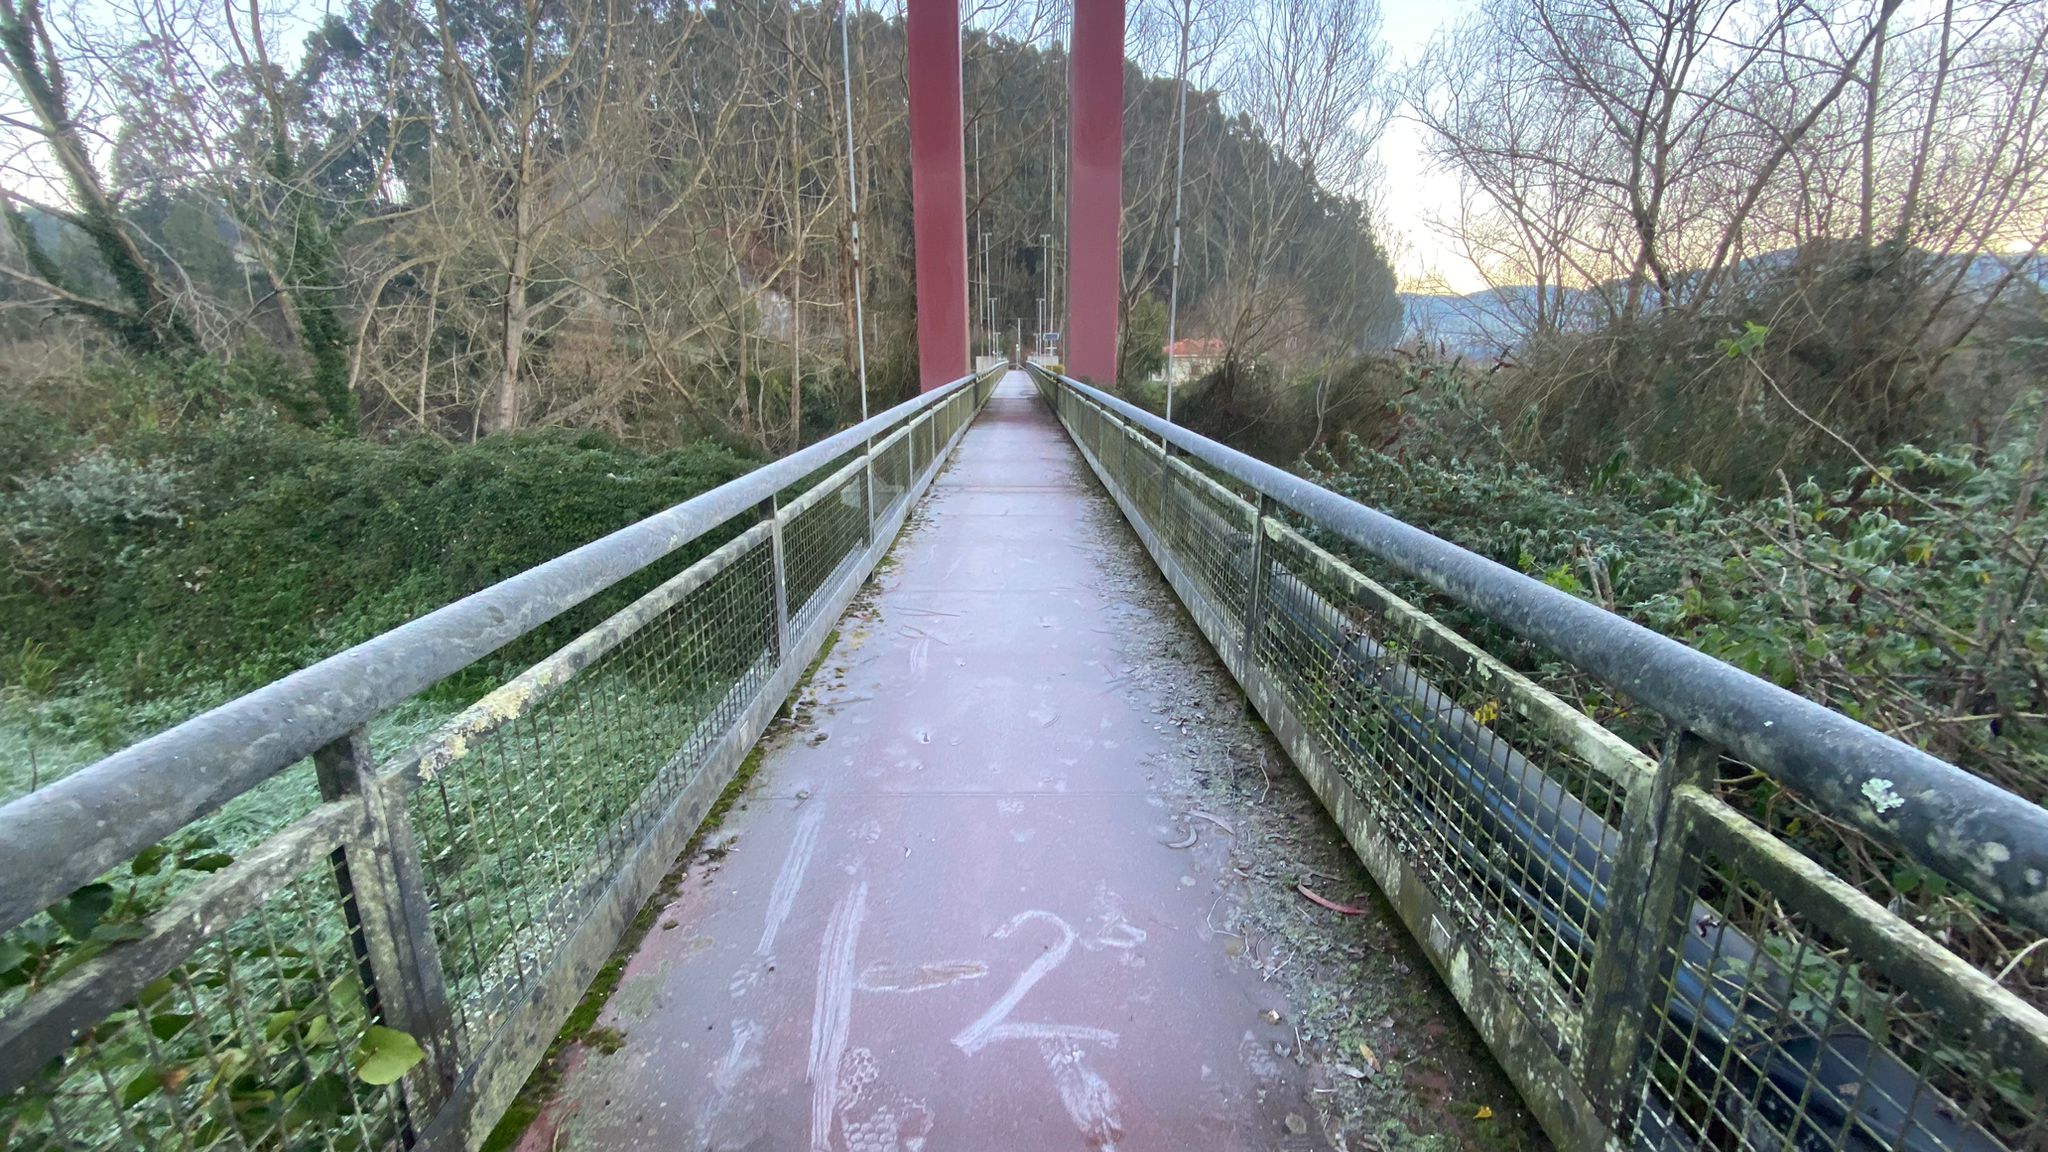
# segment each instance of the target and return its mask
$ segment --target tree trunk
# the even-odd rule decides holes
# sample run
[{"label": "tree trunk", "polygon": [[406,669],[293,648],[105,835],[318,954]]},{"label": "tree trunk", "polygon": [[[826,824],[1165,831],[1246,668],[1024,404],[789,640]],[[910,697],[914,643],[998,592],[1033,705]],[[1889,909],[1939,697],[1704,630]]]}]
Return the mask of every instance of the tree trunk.
[{"label": "tree trunk", "polygon": [[790,46],[787,68],[789,101],[787,105],[790,176],[790,218],[793,234],[791,313],[791,363],[789,433],[789,450],[793,452],[801,446],[802,388],[802,319],[801,312],[806,225],[803,217],[802,188],[803,161],[798,128],[798,109],[793,95],[801,90],[796,65],[796,51],[799,33],[796,25],[794,0],[788,8]]},{"label": "tree trunk", "polygon": [[521,419],[519,386],[525,338],[530,324],[528,293],[531,259],[531,194],[523,164],[514,204],[514,233],[503,304],[502,363],[490,426],[491,431],[500,433],[518,430]]},{"label": "tree trunk", "polygon": [[16,227],[17,237],[25,239],[32,270],[65,297],[78,302],[72,309],[101,323],[139,352],[160,354],[181,352],[195,345],[198,339],[119,215],[78,132],[65,98],[65,77],[53,50],[38,0],[29,0],[18,7],[15,0],[0,0],[0,40],[7,66],[38,125],[37,130],[61,170],[79,211],[71,222],[85,232],[126,303],[126,308],[96,306],[65,286],[61,271],[29,236],[26,227]]}]

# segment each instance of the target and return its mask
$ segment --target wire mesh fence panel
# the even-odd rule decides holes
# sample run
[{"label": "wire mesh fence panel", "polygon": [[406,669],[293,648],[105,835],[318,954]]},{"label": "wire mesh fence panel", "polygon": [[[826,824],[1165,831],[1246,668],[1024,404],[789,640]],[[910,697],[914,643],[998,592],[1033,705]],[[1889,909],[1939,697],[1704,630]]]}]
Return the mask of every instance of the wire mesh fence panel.
[{"label": "wire mesh fence panel", "polygon": [[868,536],[861,477],[857,472],[846,475],[806,508],[784,522],[783,533],[788,602],[792,631],[800,633],[811,625],[826,607],[830,592],[837,587],[845,574],[858,564]]},{"label": "wire mesh fence panel", "polygon": [[1126,441],[1108,454],[1112,460],[1111,471],[1137,515],[1149,525],[1157,524],[1162,491],[1163,461],[1156,447],[1133,432],[1126,432]]},{"label": "wire mesh fence panel", "polygon": [[1941,958],[1917,966],[1890,941],[1845,939],[1823,923],[1844,916],[1895,941],[1912,941],[1911,930],[1876,907],[1853,909],[1858,897],[1828,892],[1829,884],[1797,882],[1802,863],[1725,806],[1699,795],[1682,864],[1686,897],[1663,929],[1650,1017],[1636,1054],[1639,1091],[1621,1126],[1642,1145],[1757,1149],[1909,1148],[1945,1152],[2039,1149],[2048,1143],[2048,1040],[2026,1034],[2024,1005],[1958,964],[1944,975]]},{"label": "wire mesh fence panel", "polygon": [[[1607,879],[1602,862],[1613,853],[1622,791],[1547,726],[1529,722],[1528,714],[1550,706],[1500,667],[1435,636],[1424,618],[1290,531],[1278,531],[1268,541],[1269,574],[1256,644],[1257,662],[1281,686],[1295,714],[1442,902],[1489,959],[1494,973],[1533,1012],[1545,1037],[1562,1055],[1575,1044],[1578,1004],[1590,971],[1596,907],[1604,900]],[[1554,834],[1539,848],[1521,834],[1532,827]]]},{"label": "wire mesh fence panel", "polygon": [[929,422],[921,420],[910,425],[905,437],[909,447],[910,472],[913,476],[921,474],[930,459],[929,440],[926,431]]},{"label": "wire mesh fence panel", "polygon": [[1170,466],[1173,475],[1172,496],[1164,502],[1164,514],[1158,527],[1161,544],[1176,557],[1183,571],[1199,583],[1214,608],[1231,621],[1241,621],[1248,607],[1256,508],[1190,467],[1174,461]]},{"label": "wire mesh fence panel", "polygon": [[899,436],[877,454],[874,461],[876,516],[878,522],[884,520],[896,512],[907,497],[911,484],[910,451],[907,439]]},{"label": "wire mesh fence panel", "polygon": [[543,985],[562,942],[648,828],[692,779],[710,746],[734,723],[775,667],[773,568],[766,541],[747,549],[709,581],[653,619],[554,692],[477,742],[468,755],[421,785],[409,801],[435,915],[435,932],[464,1044],[475,1047],[489,1038],[513,1008]]},{"label": "wire mesh fence panel", "polygon": [[[345,914],[332,865],[323,859],[287,882],[132,997],[104,1014],[16,1091],[0,1099],[0,1136],[8,1150],[113,1148],[330,1150],[344,1152],[395,1147],[408,1127],[400,1089],[368,1062],[385,1038],[376,1034],[358,967],[358,941]],[[86,938],[92,935],[73,909],[64,918]]]},{"label": "wire mesh fence panel", "polygon": [[1086,415],[1085,427],[1092,429],[1093,435],[1092,447],[1099,459],[1104,459],[1112,455],[1120,455],[1128,448],[1126,430],[1123,425],[1111,419],[1098,409],[1092,409]]}]

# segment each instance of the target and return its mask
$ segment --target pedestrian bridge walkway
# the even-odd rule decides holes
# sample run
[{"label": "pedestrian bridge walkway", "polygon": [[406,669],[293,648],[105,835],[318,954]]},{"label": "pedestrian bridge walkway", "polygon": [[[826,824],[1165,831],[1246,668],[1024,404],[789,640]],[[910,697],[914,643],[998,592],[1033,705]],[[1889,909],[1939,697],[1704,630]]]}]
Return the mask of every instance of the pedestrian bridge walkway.
[{"label": "pedestrian bridge walkway", "polygon": [[[2048,929],[2048,814],[1927,755],[1087,386],[1035,369],[961,379],[748,476],[273,684],[0,809],[0,1145],[8,1148],[476,1148],[506,1115],[546,1099],[526,1147],[847,1150],[1383,1147],[1382,1125],[1337,1107],[1418,1058],[1420,1019],[1359,1020],[1359,969],[1290,958],[1247,909],[1261,899],[1328,938],[1382,915],[1427,987],[1401,992],[1404,1017],[1454,1004],[1544,1130],[1565,1148],[2037,1149],[2048,1136],[2048,1020],[1733,807],[1716,784],[1725,763],[1796,788],[1870,842],[1974,895],[1986,912],[2026,939]],[[419,740],[381,719],[428,688],[567,613],[589,614],[589,627]],[[252,789],[304,788],[304,813],[229,854],[189,837]],[[566,1022],[577,1039],[546,1065],[549,1091],[518,1099]],[[1451,1090],[1437,1136],[1475,1139]],[[1287,797],[1313,795],[1328,819],[1294,819]],[[614,989],[602,1011],[576,1008],[589,988]],[[108,917],[116,899],[152,901],[136,917]]]},{"label": "pedestrian bridge walkway", "polygon": [[[1192,631],[1183,620],[1156,621],[1156,580],[1029,380],[1013,372],[997,390],[897,543],[889,567],[853,608],[799,703],[800,723],[774,736],[710,866],[693,870],[632,963],[606,1021],[625,1037],[615,1052],[586,1052],[531,1147],[618,1148],[838,1148],[865,1152],[912,1147],[1217,1149],[1330,1146],[1286,1124],[1312,1113],[1304,1070],[1271,1051],[1294,1031],[1264,1018],[1294,1012],[1249,959],[1234,964],[1210,915],[1228,886],[1230,836],[1189,813],[1209,803],[1190,778],[1201,757],[1174,722],[1169,703],[1182,694],[1160,630]],[[1243,716],[1216,715],[1207,722],[1247,729]]]}]

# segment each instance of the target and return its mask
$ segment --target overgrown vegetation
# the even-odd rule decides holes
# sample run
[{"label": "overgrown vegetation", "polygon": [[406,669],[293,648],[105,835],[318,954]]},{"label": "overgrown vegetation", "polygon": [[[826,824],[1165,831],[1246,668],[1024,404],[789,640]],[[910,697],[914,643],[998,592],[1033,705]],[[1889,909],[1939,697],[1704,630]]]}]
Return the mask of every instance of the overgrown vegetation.
[{"label": "overgrown vegetation", "polygon": [[[705,440],[658,452],[634,451],[595,431],[539,430],[458,446],[425,436],[375,443],[300,424],[256,394],[250,371],[199,361],[174,371],[128,365],[98,369],[74,384],[66,403],[87,408],[77,393],[97,389],[96,421],[85,422],[26,397],[0,407],[0,680],[8,686],[11,721],[35,742],[88,745],[104,752],[196,709],[266,682],[745,473],[754,458]],[[549,625],[443,690],[456,698],[547,650],[671,570],[679,558]],[[24,790],[48,774],[9,772],[10,790]]]},{"label": "overgrown vegetation", "polygon": [[[1723,490],[1745,497],[1774,493],[1779,473],[1839,480],[1866,462],[1858,458],[1909,441],[1991,451],[2011,436],[2015,405],[2048,374],[2048,267],[2024,257],[2007,266],[1987,258],[1973,273],[1981,279],[2018,272],[2002,285],[1976,284],[1964,290],[1938,282],[1959,263],[1932,255],[1824,246],[1823,250],[1754,270],[1741,288],[1704,303],[1585,330],[1533,333],[1483,396],[1490,413],[1524,452],[1584,475],[1619,453],[1674,471],[1696,473]],[[1746,342],[1735,357],[1727,355],[1730,340]]]},{"label": "overgrown vegetation", "polygon": [[[424,1056],[413,1036],[374,1023],[353,983],[353,952],[338,917],[309,911],[332,902],[325,892],[310,901],[289,885],[268,915],[242,922],[208,945],[200,956],[175,966],[91,1028],[90,1059],[100,1091],[82,1099],[64,1086],[78,1071],[65,1060],[51,1061],[21,1090],[0,1098],[0,1147],[30,1151],[71,1146],[78,1141],[134,1141],[167,1120],[191,1140],[220,1143],[278,1140],[285,1146],[370,1150],[390,1146],[400,1122],[393,1085]],[[117,945],[148,939],[151,918],[190,878],[219,872],[235,859],[201,831],[144,850],[129,866],[79,890],[21,927],[0,936],[0,1009],[16,1010],[39,991]]]},{"label": "overgrown vegetation", "polygon": [[[0,632],[10,636],[0,748],[26,752],[0,778],[10,799],[143,734],[740,475],[756,461],[708,440],[660,452],[634,451],[595,431],[534,430],[460,446],[421,436],[376,443],[293,421],[289,409],[248,394],[238,373],[224,373],[225,396],[189,387],[195,375],[133,361],[74,383],[75,412],[37,397],[12,397],[0,433],[15,478],[0,489]],[[383,1147],[396,1121],[387,1087],[421,1056],[415,1038],[376,1025],[361,993],[331,874],[317,867],[92,1028],[92,1039],[0,1105],[0,1145],[29,1148],[185,1127],[210,1140],[278,1138],[287,1146]],[[441,912],[483,925],[468,942],[496,961],[516,930],[553,939],[507,907],[596,858],[596,843],[642,795],[674,743],[714,710],[719,657],[749,663],[751,653],[706,653],[612,729],[606,755],[566,754],[556,768],[584,777],[551,807],[545,847],[459,822],[444,801],[415,811],[413,829],[434,851],[430,875],[465,895],[441,897]],[[0,1009],[14,1010],[109,948],[141,938],[168,902],[313,806],[311,770],[300,764],[275,776],[164,844],[0,937]],[[716,533],[566,614],[373,725],[374,754],[392,757],[463,704],[724,539]],[[617,701],[648,687],[615,660],[586,671],[576,690],[545,707],[584,709],[591,690]],[[569,776],[560,774],[521,785],[547,792]],[[80,1097],[81,1076],[110,1083]],[[456,965],[451,979],[489,979]]]},{"label": "overgrown vegetation", "polygon": [[[1320,483],[1850,715],[2039,803],[2048,801],[2048,601],[2040,584],[2048,547],[2048,403],[2037,390],[2017,400],[1986,444],[1900,445],[1829,477],[1775,470],[1765,493],[1738,496],[1624,448],[1583,472],[1534,453],[1492,418],[1495,381],[1452,364],[1420,362],[1403,373],[1408,386],[1371,441],[1351,432],[1309,455],[1302,466]],[[2048,965],[2018,953],[2033,940],[1949,885],[1835,820],[1766,777],[1732,768],[1723,789],[1730,800],[1882,901],[1907,910],[1926,930],[2036,1002],[2048,999]],[[1660,722],[1552,656],[1368,561],[1371,570],[1641,746],[1653,748],[1665,737]],[[1733,367],[1768,346],[1771,334],[1755,330],[1723,341],[1719,355]]]}]

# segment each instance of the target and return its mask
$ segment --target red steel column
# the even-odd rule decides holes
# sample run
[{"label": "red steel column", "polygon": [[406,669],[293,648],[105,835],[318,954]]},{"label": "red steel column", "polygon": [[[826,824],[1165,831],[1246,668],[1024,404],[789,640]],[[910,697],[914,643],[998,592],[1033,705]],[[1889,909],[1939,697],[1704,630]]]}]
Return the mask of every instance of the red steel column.
[{"label": "red steel column", "polygon": [[1076,0],[1071,58],[1071,111],[1068,222],[1065,363],[1070,375],[1104,386],[1115,384],[1121,277],[1120,231],[1125,7],[1123,0]]},{"label": "red steel column", "polygon": [[907,18],[909,105],[912,158],[917,323],[921,390],[930,391],[969,372],[968,294],[962,94],[961,38],[958,0],[909,0]]}]

